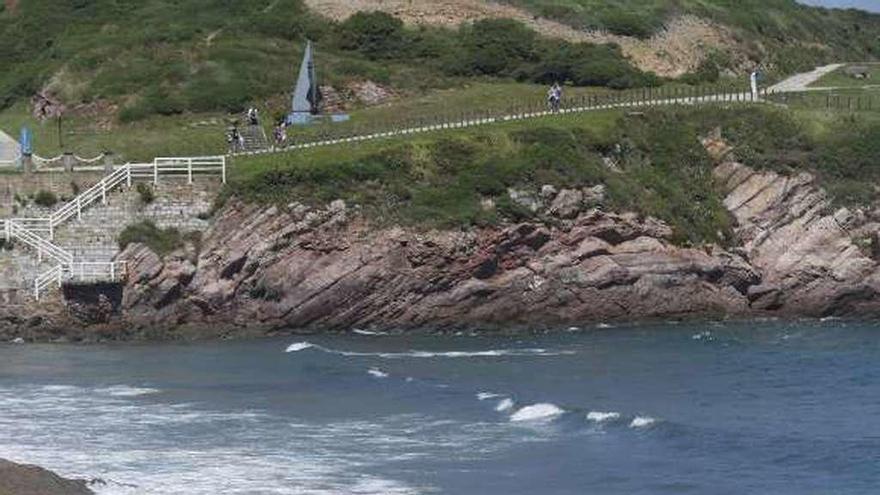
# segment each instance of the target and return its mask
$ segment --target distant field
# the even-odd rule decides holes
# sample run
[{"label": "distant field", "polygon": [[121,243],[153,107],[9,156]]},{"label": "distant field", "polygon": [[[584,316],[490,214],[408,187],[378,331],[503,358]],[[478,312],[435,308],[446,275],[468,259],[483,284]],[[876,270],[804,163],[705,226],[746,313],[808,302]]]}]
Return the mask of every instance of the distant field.
[{"label": "distant field", "polygon": [[813,87],[819,87],[842,88],[851,87],[880,86],[880,64],[858,64],[869,68],[870,77],[867,79],[858,79],[851,76],[846,73],[847,67],[843,67],[823,77],[811,85]]}]

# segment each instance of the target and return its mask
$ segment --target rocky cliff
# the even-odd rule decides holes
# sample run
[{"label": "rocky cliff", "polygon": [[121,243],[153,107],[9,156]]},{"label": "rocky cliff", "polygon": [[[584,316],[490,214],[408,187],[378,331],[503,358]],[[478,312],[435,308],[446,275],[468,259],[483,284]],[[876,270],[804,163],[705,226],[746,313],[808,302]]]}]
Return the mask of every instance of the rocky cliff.
[{"label": "rocky cliff", "polygon": [[7,495],[86,495],[94,493],[87,488],[87,481],[66,479],[37,466],[21,465],[0,459],[0,494]]},{"label": "rocky cliff", "polygon": [[[604,211],[596,207],[601,188],[556,191],[551,185],[533,194],[511,191],[511,197],[537,212],[538,221],[464,231],[426,231],[397,227],[380,227],[340,200],[320,209],[294,203],[284,207],[251,205],[233,201],[220,211],[200,242],[161,258],[144,245],[132,245],[120,256],[129,262],[130,277],[114,317],[106,297],[101,305],[73,305],[76,323],[49,318],[55,327],[76,327],[74,338],[189,338],[258,335],[280,331],[314,331],[358,328],[405,329],[556,327],[619,320],[772,316],[873,316],[880,307],[880,270],[873,254],[877,249],[875,212],[834,208],[812,176],[757,172],[736,161],[723,141],[708,139],[704,143],[716,161],[715,176],[735,226],[730,246],[681,247],[673,244],[671,228],[655,219]],[[7,337],[39,338],[32,327],[27,334],[7,330]]]}]

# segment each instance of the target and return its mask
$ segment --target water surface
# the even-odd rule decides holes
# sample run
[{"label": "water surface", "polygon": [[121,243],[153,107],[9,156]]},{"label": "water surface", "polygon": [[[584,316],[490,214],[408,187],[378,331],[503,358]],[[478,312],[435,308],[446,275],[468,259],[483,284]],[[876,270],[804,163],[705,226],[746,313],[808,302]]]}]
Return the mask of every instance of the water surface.
[{"label": "water surface", "polygon": [[419,336],[352,335],[243,342],[79,347],[42,345],[0,346],[0,458],[39,464],[64,474],[107,480],[93,489],[108,494],[606,494],[868,494],[880,484],[880,335],[874,325],[837,322],[657,325],[607,329],[585,328],[534,336]]}]

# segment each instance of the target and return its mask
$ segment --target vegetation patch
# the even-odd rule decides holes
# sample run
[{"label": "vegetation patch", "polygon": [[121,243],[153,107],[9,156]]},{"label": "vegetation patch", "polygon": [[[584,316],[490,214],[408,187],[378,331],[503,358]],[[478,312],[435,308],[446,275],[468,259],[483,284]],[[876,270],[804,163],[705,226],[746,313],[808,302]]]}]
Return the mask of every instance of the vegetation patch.
[{"label": "vegetation patch", "polygon": [[119,236],[118,243],[120,250],[124,250],[129,244],[138,243],[146,245],[154,252],[160,256],[168,254],[184,245],[184,236],[176,228],[160,229],[151,221],[147,220],[126,227]]},{"label": "vegetation patch", "polygon": [[56,195],[52,192],[47,190],[40,190],[34,196],[33,200],[36,205],[48,208],[52,207],[58,203],[58,199]]},{"label": "vegetation patch", "polygon": [[729,230],[729,219],[711,178],[711,161],[699,141],[700,127],[670,112],[631,116],[615,113],[590,116],[588,120],[560,119],[551,123],[510,125],[489,129],[472,130],[390,144],[351,155],[337,153],[323,155],[262,157],[237,166],[251,170],[249,174],[235,176],[229,191],[249,201],[288,203],[293,199],[320,204],[340,198],[360,205],[377,221],[428,227],[458,228],[534,219],[543,215],[512,199],[516,190],[536,196],[544,184],[558,189],[591,187],[603,183],[609,192],[604,207],[655,216],[671,223],[681,243],[695,243],[725,239]]},{"label": "vegetation patch", "polygon": [[140,201],[143,205],[149,205],[155,201],[155,193],[152,187],[145,183],[138,183],[136,186],[136,191],[138,194]]}]

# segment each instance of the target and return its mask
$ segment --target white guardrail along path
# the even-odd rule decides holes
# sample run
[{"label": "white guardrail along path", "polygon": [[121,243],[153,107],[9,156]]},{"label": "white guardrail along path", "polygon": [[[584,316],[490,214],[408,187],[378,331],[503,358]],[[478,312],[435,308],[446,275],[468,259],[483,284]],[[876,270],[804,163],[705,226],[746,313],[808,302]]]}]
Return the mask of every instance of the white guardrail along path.
[{"label": "white guardrail along path", "polygon": [[84,209],[97,202],[106,203],[107,194],[123,185],[128,188],[136,181],[149,181],[156,184],[161,176],[183,177],[191,184],[196,175],[211,175],[218,176],[226,183],[226,158],[222,156],[204,157],[186,157],[156,158],[152,163],[126,164],[116,169],[96,184],[80,194],[45,218],[26,218],[2,220],[0,225],[6,242],[20,242],[35,251],[40,262],[45,259],[55,264],[52,268],[36,276],[33,282],[34,297],[39,300],[42,294],[54,286],[60,287],[65,281],[82,282],[119,282],[127,276],[124,262],[77,262],[71,253],[53,243],[55,231],[58,227],[75,217],[79,220]]},{"label": "white guardrail along path", "polygon": [[766,98],[772,93],[762,88],[756,94],[749,91],[734,91],[718,93],[712,93],[703,88],[695,88],[689,93],[673,91],[665,94],[657,94],[647,91],[578,98],[573,98],[558,110],[551,110],[545,105],[537,103],[517,110],[513,109],[503,115],[478,115],[456,119],[438,118],[435,122],[422,124],[419,119],[389,130],[360,132],[354,131],[342,136],[322,139],[294,144],[280,148],[270,147],[260,150],[249,150],[235,153],[231,155],[253,155],[293,151],[340,144],[351,143],[451,129],[458,129],[498,123],[602,110],[683,105],[728,104],[745,103],[766,103]]}]

